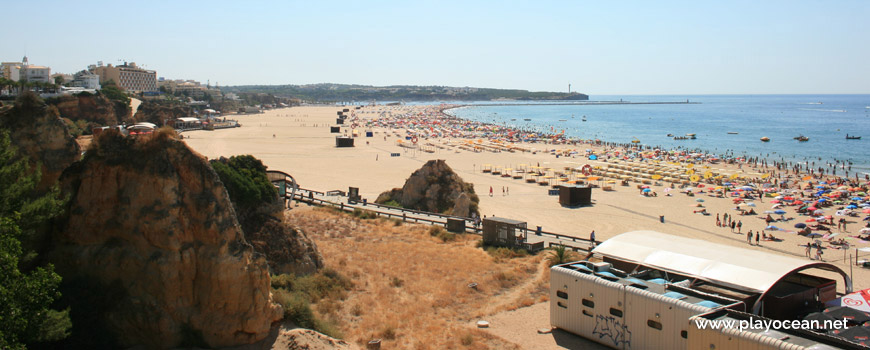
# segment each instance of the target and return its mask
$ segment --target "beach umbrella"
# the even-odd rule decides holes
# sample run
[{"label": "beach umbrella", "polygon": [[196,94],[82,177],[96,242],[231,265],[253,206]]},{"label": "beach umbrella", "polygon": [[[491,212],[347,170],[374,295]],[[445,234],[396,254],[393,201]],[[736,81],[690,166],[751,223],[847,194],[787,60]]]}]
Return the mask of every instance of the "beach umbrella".
[{"label": "beach umbrella", "polygon": [[862,228],[859,232],[859,233],[864,234],[870,233],[870,228]]},{"label": "beach umbrella", "polygon": [[648,188],[644,188],[642,191],[642,192],[647,193],[647,192],[651,192],[652,191]]},{"label": "beach umbrella", "polygon": [[806,237],[811,239],[814,238],[823,236],[822,234],[814,232],[807,234]]},{"label": "beach umbrella", "polygon": [[793,226],[796,228],[805,228],[806,226],[806,224],[804,223],[798,223]]},{"label": "beach umbrella", "polygon": [[756,207],[756,204],[752,202],[748,203],[746,203],[746,205],[752,207]]},{"label": "beach umbrella", "polygon": [[858,207],[855,205],[849,205],[845,208],[850,209],[855,209]]},{"label": "beach umbrella", "polygon": [[774,212],[775,214],[779,214],[781,215],[786,214],[786,211],[784,210],[778,209],[780,210],[775,210]]},{"label": "beach umbrella", "polygon": [[870,208],[865,208],[862,212],[866,214],[870,214]]},{"label": "beach umbrella", "polygon": [[697,199],[696,198],[696,202],[704,202],[704,199],[699,199],[701,198]]},{"label": "beach umbrella", "polygon": [[779,228],[775,226],[771,225],[769,226],[768,226],[764,229],[773,230],[779,230]]},{"label": "beach umbrella", "polygon": [[816,219],[814,218],[810,218],[805,221],[806,222],[816,222]]},{"label": "beach umbrella", "polygon": [[778,200],[771,200],[771,203],[777,204],[781,202]]},{"label": "beach umbrella", "polygon": [[814,206],[811,206],[806,209],[810,211],[814,211],[818,210],[818,208]]}]

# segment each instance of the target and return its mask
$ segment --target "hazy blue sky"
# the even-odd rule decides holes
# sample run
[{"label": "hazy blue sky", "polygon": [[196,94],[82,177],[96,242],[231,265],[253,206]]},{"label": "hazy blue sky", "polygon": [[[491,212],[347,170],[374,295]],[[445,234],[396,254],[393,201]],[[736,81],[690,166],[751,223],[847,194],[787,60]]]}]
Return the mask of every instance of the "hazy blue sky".
[{"label": "hazy blue sky", "polygon": [[157,70],[160,77],[208,80],[225,85],[252,84],[300,84],[324,82],[375,85],[407,84],[513,88],[564,92],[570,81],[574,90],[594,94],[816,93],[870,93],[870,1],[470,1],[134,1],[29,1],[5,2],[0,61],[19,61],[26,51],[32,64],[49,65],[53,72],[74,72],[100,60],[115,64],[124,59]]}]

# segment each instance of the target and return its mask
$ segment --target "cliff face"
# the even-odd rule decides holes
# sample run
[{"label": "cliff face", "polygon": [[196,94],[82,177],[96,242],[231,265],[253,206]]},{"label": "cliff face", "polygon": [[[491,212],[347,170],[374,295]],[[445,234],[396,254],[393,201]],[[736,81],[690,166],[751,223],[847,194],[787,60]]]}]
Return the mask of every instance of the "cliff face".
[{"label": "cliff face", "polygon": [[42,178],[37,188],[41,191],[46,189],[56,182],[64,169],[80,158],[80,149],[74,138],[69,133],[67,126],[58,116],[57,110],[47,105],[35,95],[31,93],[25,93],[14,103],[13,107],[0,114],[0,124],[9,130],[13,144],[24,154],[32,160],[41,162]]},{"label": "cliff face", "polygon": [[55,236],[55,247],[50,256],[65,280],[77,281],[86,280],[95,286],[114,286],[112,302],[103,306],[104,323],[122,346],[145,345],[151,347],[165,348],[191,344],[219,347],[253,343],[267,336],[271,323],[281,318],[280,306],[272,303],[266,258],[255,252],[245,240],[224,186],[206,160],[161,131],[152,138],[136,140],[110,132],[99,135],[83,160],[64,173],[62,185],[71,198],[69,214],[60,233]]},{"label": "cliff face", "polygon": [[401,189],[397,188],[383,193],[377,199],[377,203],[384,203],[393,200],[399,203],[406,208],[449,214],[468,218],[473,213],[478,214],[478,198],[474,191],[473,184],[464,182],[443,160],[430,160],[408,178]]},{"label": "cliff face", "polygon": [[158,125],[162,125],[166,122],[172,122],[178,118],[187,117],[192,117],[194,112],[188,107],[183,105],[171,104],[162,101],[144,100],[139,107],[137,112],[133,117],[134,122],[149,122]]},{"label": "cliff face", "polygon": [[118,125],[123,122],[131,122],[131,110],[130,106],[118,101],[110,100],[103,96],[97,95],[87,95],[82,94],[74,96],[62,96],[50,102],[59,110],[61,116],[73,120],[84,120],[96,126]]},{"label": "cliff face", "polygon": [[302,275],[314,273],[323,266],[322,257],[318,251],[316,245],[301,228],[295,227],[286,222],[282,222],[275,219],[268,219],[257,231],[246,233],[246,237],[256,251],[266,256],[272,274],[291,274]]}]

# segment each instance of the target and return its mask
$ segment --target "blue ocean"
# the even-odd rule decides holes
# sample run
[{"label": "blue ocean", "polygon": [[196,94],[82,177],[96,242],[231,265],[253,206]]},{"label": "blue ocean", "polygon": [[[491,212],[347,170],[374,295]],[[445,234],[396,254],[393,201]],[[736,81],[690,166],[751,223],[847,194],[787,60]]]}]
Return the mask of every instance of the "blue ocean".
[{"label": "blue ocean", "polygon": [[[544,102],[521,104],[506,101],[504,105],[474,105],[449,110],[448,113],[465,119],[512,126],[528,130],[558,133],[564,130],[566,135],[583,139],[599,139],[610,142],[628,143],[636,138],[643,144],[671,149],[681,148],[735,156],[760,157],[770,160],[800,162],[815,162],[815,168],[839,160],[853,163],[851,173],[870,173],[870,156],[867,149],[870,144],[870,95],[686,95],[670,96],[656,95],[652,96],[590,96],[590,101],[657,102],[693,102],[689,104],[649,104],[557,105]],[[683,136],[690,133],[698,135],[695,140],[676,140],[666,135]],[[802,135],[810,138],[808,142],[799,142],[793,138]],[[861,140],[846,140],[846,135],[861,136]],[[759,141],[763,137],[769,137],[769,142]],[[838,169],[837,174],[842,175],[844,170]]]}]

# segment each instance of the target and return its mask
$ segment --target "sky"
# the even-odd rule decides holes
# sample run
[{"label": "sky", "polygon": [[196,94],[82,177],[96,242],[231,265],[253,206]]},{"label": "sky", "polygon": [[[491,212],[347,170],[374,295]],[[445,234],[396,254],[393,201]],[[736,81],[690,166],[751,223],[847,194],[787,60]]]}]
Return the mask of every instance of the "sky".
[{"label": "sky", "polygon": [[521,89],[539,91],[577,91],[593,95],[650,94],[806,94],[870,93],[870,1],[777,1],[470,1],[239,1],[49,1],[31,0],[4,3],[4,22],[4,36],[0,43],[0,61],[19,61],[26,53],[31,64],[50,66],[54,72],[73,73],[99,61],[115,64],[132,61],[168,79],[190,79],[222,85],[337,83],[371,85],[430,85]]}]

